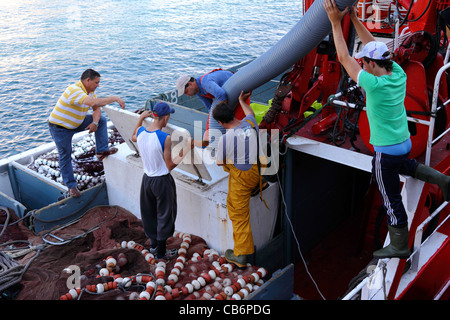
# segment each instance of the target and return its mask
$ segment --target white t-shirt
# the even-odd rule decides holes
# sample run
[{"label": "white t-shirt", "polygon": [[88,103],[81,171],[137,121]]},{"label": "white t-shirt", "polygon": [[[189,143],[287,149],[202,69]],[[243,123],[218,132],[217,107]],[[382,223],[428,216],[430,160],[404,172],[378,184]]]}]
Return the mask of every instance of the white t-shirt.
[{"label": "white t-shirt", "polygon": [[137,134],[137,142],[142,160],[145,174],[150,177],[162,176],[168,174],[169,171],[164,160],[164,144],[167,136],[169,136],[168,134],[161,131],[161,130],[152,131],[148,131],[143,127],[139,127]]}]

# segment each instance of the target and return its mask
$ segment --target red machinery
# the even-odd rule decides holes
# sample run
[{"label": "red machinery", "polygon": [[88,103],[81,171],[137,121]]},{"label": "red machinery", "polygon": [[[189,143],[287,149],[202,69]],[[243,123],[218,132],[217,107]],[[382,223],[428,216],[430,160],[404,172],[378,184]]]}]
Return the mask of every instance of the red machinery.
[{"label": "red machinery", "polygon": [[[450,121],[450,108],[446,108],[446,102],[449,98],[447,72],[443,73],[439,80],[438,103],[439,110],[433,114],[431,107],[436,78],[444,64],[448,45],[447,34],[450,23],[450,0],[424,0],[420,1],[406,0],[391,1],[387,0],[360,0],[357,5],[359,16],[370,31],[377,37],[394,39],[388,44],[393,54],[393,59],[399,63],[407,74],[407,89],[405,105],[408,114],[412,145],[411,157],[424,162],[430,127],[415,120],[429,121],[432,116],[435,120],[433,137],[438,137],[448,128]],[[285,143],[289,137],[296,135],[324,143],[333,144],[370,155],[374,150],[369,141],[369,128],[366,114],[364,110],[365,100],[363,93],[348,76],[337,59],[332,37],[324,40],[314,49],[294,65],[292,69],[283,76],[273,98],[271,107],[260,124],[260,128],[280,130],[281,143]],[[416,279],[402,294],[401,298],[426,298],[434,295],[432,286],[447,282],[448,272],[441,269],[448,265],[449,245],[441,247],[427,262],[426,266],[417,274]],[[410,245],[420,240],[414,233],[423,222],[432,214],[431,203],[442,203],[442,195],[436,186],[426,184],[422,191],[410,228]],[[450,171],[449,143],[446,147],[439,146],[438,156],[430,165],[448,175]],[[343,30],[348,46],[351,51],[361,44],[354,40],[355,34],[348,16],[343,19]],[[393,278],[391,290],[388,294],[389,299],[400,298],[394,296],[405,266],[404,260],[399,265]],[[375,194],[372,199],[368,200],[367,206],[376,210],[382,204]],[[314,0],[305,0],[305,12],[310,7]],[[450,213],[447,208],[441,211],[441,219]],[[449,233],[448,226],[440,228],[445,235]],[[430,290],[429,296],[424,297],[424,290]],[[319,103],[320,108],[312,108]]]},{"label": "red machinery", "polygon": [[[445,51],[447,45],[446,22],[450,22],[445,13],[450,1],[440,0],[418,1],[403,0],[397,1],[376,0],[372,1],[360,0],[358,4],[359,16],[368,28],[374,35],[391,36],[394,31],[397,15],[399,32],[411,31],[407,36],[399,37],[401,42],[398,48],[391,48],[394,53],[394,58],[404,69],[408,76],[405,104],[409,116],[419,119],[428,120],[430,116],[431,95],[437,70],[443,66]],[[334,107],[326,104],[328,97],[339,91],[345,92],[351,85],[335,56],[333,41],[324,41],[296,64],[291,71],[285,74],[275,95],[270,109],[259,127],[279,129],[285,139],[299,130],[311,119],[304,116],[305,112],[309,110],[313,102],[317,101],[327,106],[321,109],[321,121],[311,120],[315,123],[307,134],[311,134],[314,139],[323,139],[319,136],[332,127],[336,131],[331,138],[336,140],[336,132],[342,132],[345,126],[358,127],[365,146],[372,152],[372,147],[369,143],[369,130],[365,113],[354,110],[345,115]],[[410,127],[413,146],[411,157],[417,157],[425,151],[428,130],[427,126],[412,123]],[[350,49],[353,49],[353,32],[348,15],[343,21],[343,30]],[[436,135],[446,127],[450,119],[448,113],[441,110],[436,121]],[[439,97],[440,102],[448,100],[447,78],[442,76]],[[344,100],[355,103],[364,104],[356,89],[354,94],[344,96]],[[313,0],[305,0],[306,11],[311,5]],[[338,143],[344,143],[343,138],[339,136]]]}]

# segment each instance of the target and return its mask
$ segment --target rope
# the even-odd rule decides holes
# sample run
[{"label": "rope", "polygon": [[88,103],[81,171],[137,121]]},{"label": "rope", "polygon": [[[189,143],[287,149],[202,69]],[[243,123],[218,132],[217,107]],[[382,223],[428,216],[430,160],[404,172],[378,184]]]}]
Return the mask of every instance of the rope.
[{"label": "rope", "polygon": [[[34,246],[29,242],[25,240],[17,240],[0,244],[0,247],[6,247],[16,243],[24,243],[28,244],[28,247],[20,248],[11,247],[0,250],[0,293],[1,293],[13,285],[20,283],[23,276],[31,264],[39,255],[41,251],[50,245],[57,245],[57,243],[45,243]],[[114,216],[109,219],[102,221],[82,234],[78,235],[66,240],[64,244],[86,235],[91,232],[99,228],[102,224],[115,218],[119,209],[116,206]],[[36,254],[24,265],[21,264],[13,259],[13,258],[25,255],[36,250]],[[4,210],[6,213],[6,219],[1,232],[0,233],[0,238],[8,226],[10,214],[8,208],[0,207],[0,210]],[[59,228],[51,230],[53,231],[59,230],[80,221],[81,217],[79,219],[68,223]],[[5,251],[11,252],[8,255]],[[17,221],[10,224],[11,225],[18,222]]]},{"label": "rope", "polygon": [[14,260],[6,254],[0,251],[0,293],[12,286],[20,282],[24,274],[32,262],[37,258],[43,248],[39,246],[37,249],[36,255],[31,259],[27,263],[25,266]]},{"label": "rope", "polygon": [[[84,214],[79,219],[72,221],[71,221],[64,225],[50,230],[50,231],[45,234],[44,234],[42,238],[45,243],[52,245],[62,245],[70,242],[79,238],[83,237],[89,233],[94,231],[98,229],[103,224],[112,220],[116,218],[118,212],[118,208],[116,205],[114,215],[110,218],[106,220],[104,220],[95,225],[91,228],[86,231],[67,239],[61,239],[60,242],[52,242],[45,238],[48,236],[53,236],[52,232],[56,231],[61,230],[73,224],[75,224],[79,222],[83,218]],[[97,207],[94,207],[90,209],[93,209]]]},{"label": "rope", "polygon": [[0,233],[0,238],[2,237],[4,232],[5,232],[6,228],[8,225],[10,217],[10,213],[8,208],[2,206],[1,208],[0,206],[0,210],[4,211],[6,214],[6,219],[4,225],[3,223],[3,228],[1,232]]},{"label": "rope", "polygon": [[24,266],[14,260],[4,253],[0,251],[0,292],[1,292],[20,281],[22,277]]},{"label": "rope", "polygon": [[[0,244],[0,246],[8,246],[15,243],[28,243],[29,247],[25,249],[20,248],[0,250],[0,293],[1,293],[10,287],[20,282],[24,274],[30,265],[38,256],[40,252],[43,248],[43,246],[37,246],[33,247],[28,241],[20,240],[15,241],[11,241],[6,243]],[[28,261],[28,263],[24,266],[12,258],[15,257],[26,254],[35,250],[37,251],[34,257]],[[0,237],[2,236],[8,226],[17,223],[18,221],[9,224],[10,217],[10,213],[8,208],[4,207],[0,207],[0,210],[3,210],[6,214],[6,219],[1,232],[0,233]],[[12,255],[8,255],[2,251],[16,251]]]},{"label": "rope", "polygon": [[307,273],[309,277],[313,283],[318,293],[324,301],[326,299],[320,290],[316,282],[310,272],[301,250],[300,245],[295,232],[294,228],[287,212],[287,206],[281,184],[281,182],[279,179],[278,175],[277,175],[280,192],[282,200],[284,207],[284,213],[286,218],[289,223],[291,230],[293,236],[294,236],[297,246],[298,251],[303,263]]}]

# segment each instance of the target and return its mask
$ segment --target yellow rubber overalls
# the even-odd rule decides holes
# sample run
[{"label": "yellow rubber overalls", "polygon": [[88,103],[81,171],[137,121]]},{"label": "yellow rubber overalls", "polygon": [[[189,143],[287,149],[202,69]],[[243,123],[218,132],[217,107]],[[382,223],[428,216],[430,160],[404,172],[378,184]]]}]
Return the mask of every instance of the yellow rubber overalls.
[{"label": "yellow rubber overalls", "polygon": [[229,173],[227,203],[228,213],[233,227],[234,253],[236,256],[241,255],[248,255],[254,253],[254,247],[250,221],[250,208],[249,203],[252,191],[260,183],[260,177],[257,164],[253,165],[249,171],[242,171],[238,169],[232,164],[224,164],[223,169]]}]

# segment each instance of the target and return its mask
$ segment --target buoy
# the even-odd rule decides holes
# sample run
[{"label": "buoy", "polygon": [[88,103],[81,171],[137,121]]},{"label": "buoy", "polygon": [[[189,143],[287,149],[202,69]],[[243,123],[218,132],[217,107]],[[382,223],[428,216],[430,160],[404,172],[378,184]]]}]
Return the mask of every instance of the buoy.
[{"label": "buoy", "polygon": [[[123,250],[138,250],[151,267],[151,273],[138,273],[134,275],[127,274],[126,278],[120,275],[121,269],[129,264],[126,253],[122,252],[108,256],[97,265],[98,270],[97,277],[104,277],[105,282],[86,285],[84,289],[71,290],[59,298],[62,300],[68,300],[79,299],[81,292],[93,294],[103,294],[108,291],[116,289],[120,286],[121,291],[130,291],[129,300],[166,300],[183,299],[190,300],[194,299],[207,300],[243,300],[252,292],[256,290],[265,282],[261,279],[268,275],[265,268],[248,265],[245,270],[235,269],[233,265],[229,263],[216,251],[212,249],[202,249],[188,255],[188,251],[192,241],[191,235],[184,233],[174,233],[174,237],[181,239],[179,254],[173,264],[169,273],[167,269],[168,262],[161,260],[156,260],[151,253],[140,244],[132,240],[120,242],[117,247]],[[141,286],[140,291],[134,292],[140,288],[135,286]]]}]

